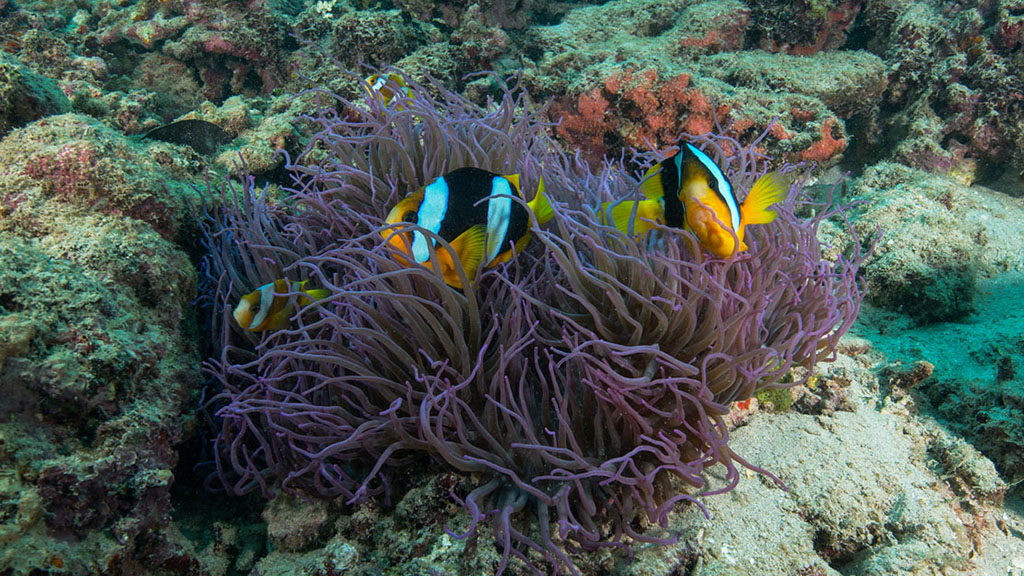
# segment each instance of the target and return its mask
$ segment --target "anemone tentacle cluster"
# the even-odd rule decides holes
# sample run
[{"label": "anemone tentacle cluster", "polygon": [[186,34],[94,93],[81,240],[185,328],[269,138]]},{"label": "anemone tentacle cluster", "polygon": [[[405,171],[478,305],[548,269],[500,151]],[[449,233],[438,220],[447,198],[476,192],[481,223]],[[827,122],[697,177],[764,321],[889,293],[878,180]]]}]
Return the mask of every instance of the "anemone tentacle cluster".
[{"label": "anemone tentacle cluster", "polygon": [[[829,203],[814,204],[795,187],[775,222],[748,231],[749,250],[725,260],[705,255],[690,232],[664,228],[643,243],[599,222],[595,206],[636,194],[637,182],[620,163],[608,162],[595,172],[578,158],[562,153],[550,137],[542,107],[534,107],[523,90],[501,84],[503,97],[483,108],[438,85],[408,82],[409,96],[400,106],[369,98],[362,104],[328,93],[314,121],[320,130],[303,154],[290,163],[295,180],[283,201],[271,202],[250,182],[202,217],[210,250],[205,266],[218,353],[204,365],[223,389],[212,402],[220,428],[216,451],[219,481],[231,493],[287,491],[358,502],[387,491],[394,470],[425,458],[483,480],[459,501],[473,519],[460,537],[489,522],[502,555],[499,574],[515,556],[537,573],[545,560],[553,571],[576,571],[570,553],[637,542],[672,541],[661,527],[675,505],[708,496],[703,475],[710,466],[723,465],[731,488],[739,479],[737,464],[754,468],[728,448],[724,418],[730,402],[749,398],[759,389],[794,385],[780,383],[793,366],[809,367],[830,356],[857,314],[861,296],[856,274],[864,253],[826,261],[815,233],[819,222],[843,213]],[[543,176],[556,216],[514,260],[480,275],[475,285],[457,291],[427,267],[399,264],[381,239],[386,213],[402,196],[445,173],[466,166],[521,176],[524,190],[534,190]],[[289,329],[265,333],[244,332],[230,321],[231,308],[245,292],[283,276],[328,289],[331,295],[299,311]],[[755,145],[707,134],[693,139],[720,163],[738,190],[747,190],[767,168]],[[649,165],[660,158],[650,153],[637,159]]]}]

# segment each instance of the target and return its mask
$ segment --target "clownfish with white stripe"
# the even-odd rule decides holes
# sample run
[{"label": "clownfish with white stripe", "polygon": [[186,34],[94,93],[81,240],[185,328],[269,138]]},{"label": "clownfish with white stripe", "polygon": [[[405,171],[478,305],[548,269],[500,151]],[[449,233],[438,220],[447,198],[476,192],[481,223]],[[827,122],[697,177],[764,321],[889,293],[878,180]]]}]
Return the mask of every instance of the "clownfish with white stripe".
[{"label": "clownfish with white stripe", "polygon": [[748,249],[744,239],[746,225],[771,223],[778,214],[769,207],[786,199],[789,189],[788,179],[777,172],[770,172],[757,180],[741,204],[737,200],[731,184],[719,166],[705,153],[691,144],[683,143],[678,152],[651,167],[646,174],[640,189],[646,200],[602,204],[601,215],[603,223],[610,219],[615,227],[624,232],[643,236],[654,227],[654,223],[692,231],[706,250],[719,257],[726,257]]},{"label": "clownfish with white stripe", "polygon": [[460,262],[471,285],[481,264],[486,269],[507,261],[525,248],[531,237],[531,212],[540,224],[546,224],[553,216],[552,208],[545,194],[543,179],[539,182],[537,194],[525,207],[512,197],[523,197],[518,174],[500,175],[471,166],[455,170],[434,180],[403,199],[391,210],[386,220],[387,224],[413,223],[435,234],[450,244],[451,250],[435,250],[437,241],[419,230],[384,229],[381,233],[390,246],[396,250],[396,260],[404,264],[414,262],[430,266],[433,254],[446,283],[455,288],[463,288],[455,262]]},{"label": "clownfish with white stripe", "polygon": [[329,295],[330,291],[323,289],[306,289],[307,281],[293,282],[286,279],[279,279],[243,296],[233,312],[233,317],[241,328],[251,331],[280,330],[288,327],[296,312],[301,308]]},{"label": "clownfish with white stripe", "polygon": [[371,97],[378,98],[385,106],[391,103],[399,94],[405,98],[409,97],[411,93],[404,79],[401,75],[394,73],[384,75],[380,74],[374,74],[367,77],[364,81],[364,87]]}]

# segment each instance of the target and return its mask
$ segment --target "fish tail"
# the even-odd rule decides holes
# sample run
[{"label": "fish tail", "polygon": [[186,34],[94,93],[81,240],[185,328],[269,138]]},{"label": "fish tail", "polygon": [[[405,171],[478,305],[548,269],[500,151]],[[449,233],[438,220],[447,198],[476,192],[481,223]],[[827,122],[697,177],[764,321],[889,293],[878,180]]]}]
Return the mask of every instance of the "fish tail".
[{"label": "fish tail", "polygon": [[[606,219],[610,215],[611,224],[624,233],[630,234],[630,224],[632,224],[632,233],[642,236],[654,227],[653,223],[648,221],[663,221],[663,210],[659,201],[649,199],[638,201],[624,201],[617,204],[611,202],[602,204],[600,215],[601,223],[609,223]],[[631,222],[631,217],[634,212],[634,205],[635,209],[636,219]]]},{"label": "fish tail", "polygon": [[536,217],[540,225],[544,225],[553,218],[553,209],[547,197],[544,184],[543,177],[540,177],[537,193],[533,200],[527,204]]},{"label": "fish tail", "polygon": [[331,294],[331,291],[327,289],[312,289],[308,290],[303,290],[303,292],[311,301],[315,301],[320,300],[327,297]]},{"label": "fish tail", "polygon": [[307,306],[313,302],[325,298],[332,293],[326,289],[306,289],[306,285],[308,284],[308,280],[302,280],[304,281],[294,282],[292,286],[292,290],[300,293],[298,297],[297,301],[300,306]]},{"label": "fish tail", "polygon": [[746,225],[753,224],[764,224],[774,221],[777,216],[775,211],[769,209],[772,205],[783,201],[789,193],[790,185],[790,179],[776,171],[764,175],[755,182],[740,208],[741,222]]}]

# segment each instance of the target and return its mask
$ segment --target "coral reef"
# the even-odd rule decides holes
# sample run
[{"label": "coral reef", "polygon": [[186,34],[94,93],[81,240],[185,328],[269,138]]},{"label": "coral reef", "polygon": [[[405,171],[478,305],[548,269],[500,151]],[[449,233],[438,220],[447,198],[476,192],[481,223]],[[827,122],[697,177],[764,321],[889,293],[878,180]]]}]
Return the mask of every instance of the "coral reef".
[{"label": "coral reef", "polygon": [[[863,318],[865,335],[883,349],[893,364],[885,374],[892,387],[887,400],[890,409],[920,413],[936,420],[941,427],[966,439],[994,463],[1000,475],[1011,483],[1024,477],[1024,462],[1021,457],[1024,434],[1021,428],[1021,380],[1014,367],[1024,364],[1024,334],[1021,330],[1021,311],[1024,307],[1020,269],[978,280],[977,312],[968,323],[956,322],[916,325],[909,319],[869,308]],[[974,463],[969,467],[955,464],[961,479],[955,489],[968,494],[975,503],[986,500],[999,501],[1002,497],[1001,481],[992,479],[993,473],[977,463],[978,458],[954,438],[938,437],[934,448],[941,461],[953,461],[961,458]]]},{"label": "coral reef", "polygon": [[[170,241],[176,238],[186,217],[185,198],[190,192],[189,186],[178,179],[193,178],[201,173],[201,164],[197,158],[182,157],[156,145],[151,155],[141,154],[117,132],[86,117],[70,114],[44,119],[7,138],[0,146],[7,161],[7,184],[0,197],[0,213],[6,218],[0,229],[19,228],[21,234],[37,236],[49,233],[53,217],[71,207],[84,211],[115,216],[125,216],[146,223]],[[160,178],[163,173],[173,173],[177,178]]]},{"label": "coral reef", "polygon": [[782,51],[796,55],[807,55],[841,48],[847,41],[855,20],[864,7],[864,0],[802,0],[792,1],[748,0],[751,12],[752,28],[749,34],[752,43],[763,50]]},{"label": "coral reef", "polygon": [[[480,522],[490,522],[498,547],[500,573],[514,556],[533,566],[540,560],[576,571],[568,553],[624,546],[626,542],[666,542],[653,525],[664,525],[673,506],[721,491],[704,491],[704,469],[722,463],[731,487],[740,479],[736,464],[746,463],[726,445],[725,406],[779,382],[792,366],[810,367],[831,352],[856,315],[860,297],[854,277],[863,254],[825,262],[813,230],[834,211],[825,203],[809,222],[792,215],[800,193],[793,193],[779,220],[752,233],[752,250],[732,260],[707,259],[689,233],[668,228],[654,251],[597,222],[591,207],[600,199],[621,199],[638,186],[617,164],[596,175],[557,151],[524,92],[509,88],[494,109],[481,108],[435,84],[428,89],[409,80],[413,95],[391,108],[371,98],[362,107],[337,96],[315,116],[322,130],[292,168],[299,180],[283,205],[271,204],[248,189],[205,220],[212,253],[206,265],[219,352],[207,361],[207,370],[225,389],[214,401],[222,427],[217,449],[219,478],[230,492],[295,492],[356,502],[388,491],[394,471],[424,458],[481,479],[468,494],[455,496],[471,517],[459,539],[469,537]],[[521,173],[527,190],[542,178],[561,205],[549,230],[536,232],[534,247],[507,267],[485,273],[476,287],[456,292],[426,268],[402,266],[382,250],[378,237],[387,211],[403,194],[450,170],[468,164],[501,173]],[[301,312],[294,327],[258,339],[230,323],[230,307],[246,291],[282,276],[306,277],[332,294]],[[761,155],[731,139],[708,137],[702,141],[726,165],[735,185],[746,190],[764,170]]]},{"label": "coral reef", "polygon": [[[949,423],[955,432],[973,440],[995,464],[1006,477],[1016,481],[1024,477],[1024,460],[1021,456],[1024,451],[1024,386],[1019,378],[1002,379],[997,372],[993,377],[966,382],[959,379],[936,378],[921,385],[920,393],[934,408],[936,413]],[[999,357],[1011,362],[1019,362],[1024,355],[1024,338],[1006,344],[1008,349]],[[969,416],[963,416],[966,410]]]},{"label": "coral reef", "polygon": [[[639,471],[586,481],[568,491],[572,520],[552,525],[550,538],[581,572],[594,574],[741,573],[750,565],[797,574],[1009,573],[1024,565],[1020,538],[1021,420],[1020,229],[1024,208],[1024,5],[1018,0],[972,2],[824,0],[611,0],[606,2],[273,0],[62,2],[0,1],[0,233],[0,573],[348,574],[493,572],[510,548],[486,529],[458,540],[444,531],[503,521],[493,510],[518,503],[515,479],[493,469],[454,473],[433,448],[393,452],[375,477],[360,448],[344,454],[358,464],[339,472],[388,498],[308,500],[292,495],[311,474],[297,475],[276,500],[211,494],[198,486],[212,456],[189,415],[200,400],[193,267],[185,253],[198,242],[186,205],[194,183],[248,170],[267,195],[232,212],[236,224],[257,213],[269,217],[271,246],[304,246],[236,276],[233,295],[258,279],[309,264],[353,274],[328,280],[336,287],[380,269],[319,261],[334,240],[373,227],[395,192],[448,169],[407,144],[418,165],[343,185],[355,173],[324,157],[339,140],[317,132],[343,119],[356,135],[366,114],[309,86],[356,98],[360,81],[328,64],[400,66],[444,107],[451,89],[491,112],[506,94],[496,78],[517,71],[535,98],[553,101],[541,115],[513,116],[531,127],[509,137],[545,143],[494,165],[497,172],[522,168],[529,189],[543,173],[566,218],[591,226],[590,204],[627,195],[636,182],[615,168],[593,175],[547,148],[552,141],[596,167],[609,157],[633,159],[632,174],[674,144],[680,133],[720,132],[733,139],[711,139],[738,174],[737,161],[756,152],[779,163],[814,162],[813,175],[831,183],[843,169],[855,172],[841,201],[867,201],[844,213],[862,238],[886,234],[875,259],[861,267],[872,305],[858,328],[878,348],[844,337],[835,363],[793,368],[774,385],[730,406],[716,393],[706,429],[687,430],[683,459],[703,454],[704,487],[674,479],[669,491],[702,500],[712,521],[695,505],[654,521],[642,513],[662,497]],[[621,264],[624,247],[567,225],[550,229],[508,269],[482,279],[511,319],[566,322],[518,295],[571,310],[580,345],[598,337],[623,345],[635,328],[600,291],[608,261],[630,278],[623,286],[645,297],[654,293],[636,263]],[[191,148],[147,141],[141,135],[181,118],[212,121],[234,138],[233,147],[205,157]],[[631,542],[612,528],[630,500],[639,516],[629,529],[657,538],[680,532],[675,546],[633,546],[631,558],[611,548],[578,555],[572,547],[592,540],[582,517],[602,522],[601,543]],[[562,456],[555,438],[543,450],[501,445],[521,483],[550,495],[565,478],[534,480]],[[497,537],[541,567],[544,554],[525,550],[546,537],[539,532],[540,499],[531,494]],[[735,452],[784,477],[792,499],[768,482],[744,482],[727,498],[701,498],[748,471],[710,464]],[[801,201],[795,214],[814,219],[825,263],[857,250],[857,239]],[[602,371],[634,374],[654,394],[644,352],[604,356]],[[294,334],[258,340],[233,332],[227,361],[302,339]],[[519,327],[525,350],[565,351],[561,334]],[[490,334],[495,309],[475,309],[482,335],[470,344],[492,352],[513,333]],[[315,222],[336,226],[316,240],[277,235],[277,225]],[[268,366],[247,364],[226,378],[239,394],[251,375],[285,367],[280,354]],[[494,479],[503,481],[475,515],[458,503]],[[295,182],[286,166],[316,138],[297,169],[339,169],[338,181],[306,171]],[[341,296],[299,319],[308,324],[351,308]],[[590,365],[598,355],[591,345],[556,363],[560,370]],[[441,361],[402,341],[428,377]],[[307,198],[325,179],[338,184],[325,205]],[[621,305],[656,325],[666,308],[635,310],[628,298]],[[541,441],[561,429],[531,410]],[[310,331],[335,339],[340,320],[331,317]],[[828,488],[871,498],[815,501]],[[596,466],[622,454],[608,449],[579,466]],[[417,290],[431,282],[407,271],[395,272]],[[492,395],[492,409],[533,405]],[[801,189],[818,200],[833,191],[828,183]],[[667,255],[634,255],[661,272]],[[853,455],[861,458],[855,468],[821,466]],[[574,254],[587,282],[569,283]],[[966,528],[942,532],[951,509]],[[700,398],[680,400],[682,412],[709,406]],[[812,446],[817,455],[779,453],[786,446]],[[447,405],[437,420],[450,421],[467,410]],[[757,260],[745,260],[724,273],[729,281]],[[885,437],[870,445],[858,439],[865,428]],[[658,237],[688,254],[685,237]],[[480,302],[465,295],[446,301],[449,308]],[[295,205],[324,211],[324,217],[298,216]],[[501,424],[484,430],[502,437],[516,426]],[[892,523],[866,513],[865,506],[887,511]],[[373,397],[374,418],[392,405]],[[629,403],[635,395],[594,400]],[[656,450],[632,457],[649,464]],[[874,396],[887,420],[875,419]],[[260,452],[254,468],[270,469]]]},{"label": "coral reef", "polygon": [[595,160],[606,154],[617,156],[622,147],[663,147],[671,145],[679,132],[705,134],[721,123],[734,138],[751,139],[772,125],[772,134],[761,142],[768,154],[782,161],[811,161],[826,165],[836,162],[848,143],[843,119],[862,113],[885,87],[884,65],[878,57],[862,52],[848,52],[841,57],[825,52],[802,58],[779,53],[742,52],[751,14],[740,3],[715,1],[687,4],[619,0],[602,5],[575,10],[557,25],[538,29],[536,68],[526,75],[532,86],[556,94],[555,117],[563,117],[558,134],[574,147],[581,147]]},{"label": "coral reef", "polygon": [[198,378],[197,349],[189,342],[194,322],[186,313],[197,283],[194,268],[173,240],[181,234],[184,184],[165,177],[170,172],[184,177],[190,170],[172,164],[164,168],[159,163],[161,144],[143,150],[112,130],[80,116],[64,115],[43,119],[11,132],[0,144],[6,175],[0,187],[0,387],[4,391],[0,403],[0,572],[138,573],[137,565],[158,565],[176,549],[165,531],[171,506],[169,492],[177,459],[174,445],[184,438]]},{"label": "coral reef", "polygon": [[[895,159],[926,170],[967,172],[970,179],[992,180],[1007,170],[1011,188],[1021,188],[1020,173],[1024,168],[1024,131],[1021,124],[1024,101],[1024,78],[1012,72],[1024,62],[1024,46],[1015,40],[1014,30],[1019,31],[1017,11],[1004,2],[946,4],[924,1],[866,3],[862,18],[865,29],[858,44],[883,57],[889,65],[889,83],[882,100],[891,113],[880,112],[874,127],[865,133],[866,145],[879,145],[879,151],[892,152]],[[878,160],[877,152],[868,158]]]},{"label": "coral reef", "polygon": [[1015,71],[1024,63],[1024,45],[1020,10],[1013,1],[950,4],[926,0],[908,2],[844,0],[656,2],[652,0],[616,0],[600,4],[508,2],[446,3],[407,0],[384,7],[346,0],[261,2],[253,5],[237,1],[171,3],[135,2],[56,10],[41,1],[9,4],[0,27],[5,49],[37,74],[54,79],[76,109],[132,133],[140,133],[196,109],[205,99],[218,104],[231,97],[266,98],[278,89],[291,94],[308,87],[307,79],[338,92],[352,91],[322,63],[333,56],[351,67],[396,65],[418,77],[428,74],[480,101],[498,93],[494,84],[463,80],[465,73],[522,69],[530,90],[555,98],[553,121],[565,116],[559,137],[594,161],[632,147],[667,147],[679,131],[703,133],[720,121],[734,138],[751,139],[778,119],[764,146],[774,159],[834,164],[844,157],[861,162],[895,160],[919,168],[997,184],[1008,193],[1019,194],[1024,166],[1024,83]]},{"label": "coral reef", "polygon": [[[842,574],[907,575],[937,570],[953,574],[971,574],[971,540],[962,520],[949,505],[956,500],[949,492],[933,492],[927,487],[936,480],[929,469],[909,463],[923,450],[919,429],[904,429],[902,420],[864,408],[856,413],[838,412],[826,417],[789,414],[769,418],[759,415],[734,433],[730,443],[747,453],[757,454],[758,464],[783,473],[779,474],[789,491],[771,490],[758,483],[741,483],[732,498],[711,500],[708,505],[714,520],[705,523],[695,522],[693,517],[679,519],[682,538],[694,538],[710,560],[705,573],[738,574],[752,564],[769,574]],[[806,470],[807,454],[813,454],[835,465]],[[755,541],[743,537],[742,533],[753,528],[761,537]],[[718,523],[716,519],[738,516],[735,523]],[[780,438],[800,439],[795,442],[780,442]],[[697,541],[698,530],[705,531]]]}]

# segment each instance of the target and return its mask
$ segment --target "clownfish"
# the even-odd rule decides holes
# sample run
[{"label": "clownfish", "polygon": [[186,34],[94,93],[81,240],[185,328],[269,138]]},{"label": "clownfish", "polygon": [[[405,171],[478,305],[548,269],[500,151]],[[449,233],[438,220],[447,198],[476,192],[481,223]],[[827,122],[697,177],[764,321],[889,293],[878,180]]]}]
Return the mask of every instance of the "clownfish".
[{"label": "clownfish", "polygon": [[[742,204],[737,201],[733,188],[721,169],[707,154],[689,143],[684,143],[678,152],[651,167],[647,172],[640,188],[646,200],[602,204],[600,217],[605,224],[609,216],[615,227],[628,234],[632,224],[632,233],[642,236],[655,227],[652,222],[692,231],[707,250],[718,257],[726,257],[749,248],[744,241],[745,226],[765,223],[773,222],[777,215],[770,206],[785,199],[789,190],[789,183],[785,177],[776,172],[767,173],[755,182]],[[630,222],[635,207],[636,220]]]},{"label": "clownfish", "polygon": [[[233,317],[244,330],[256,331],[277,330],[287,328],[292,318],[299,309],[329,295],[331,291],[324,289],[305,289],[307,281],[293,282],[286,279],[279,279],[243,296],[233,311]],[[288,293],[299,293],[290,297]]]},{"label": "clownfish", "polygon": [[[413,223],[437,235],[450,244],[470,283],[474,281],[479,266],[492,267],[509,260],[513,254],[523,251],[531,238],[529,209],[542,225],[553,217],[552,208],[545,194],[543,178],[539,184],[537,193],[526,209],[511,196],[523,198],[518,174],[500,175],[477,168],[468,167],[455,170],[434,180],[403,199],[391,210],[386,220],[387,224]],[[404,230],[386,229],[380,233],[397,252],[396,259],[403,264],[414,262],[427,265],[434,253],[445,282],[455,288],[462,288],[453,254],[448,250],[435,250],[436,239],[429,237],[419,230]]]},{"label": "clownfish", "polygon": [[371,97],[379,98],[386,107],[397,95],[395,89],[396,87],[404,97],[410,96],[410,91],[403,77],[395,73],[391,73],[386,75],[374,74],[367,77],[364,81],[364,87]]}]

